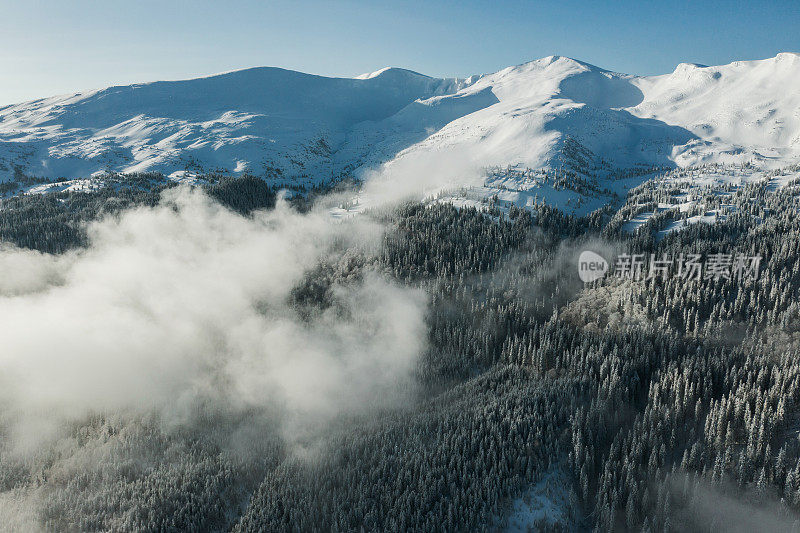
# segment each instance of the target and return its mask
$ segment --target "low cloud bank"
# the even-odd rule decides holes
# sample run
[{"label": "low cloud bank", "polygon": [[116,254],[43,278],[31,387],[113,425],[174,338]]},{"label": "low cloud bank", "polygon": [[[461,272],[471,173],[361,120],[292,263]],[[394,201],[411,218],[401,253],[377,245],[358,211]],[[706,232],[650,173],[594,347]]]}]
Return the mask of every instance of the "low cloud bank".
[{"label": "low cloud bank", "polygon": [[10,248],[0,249],[0,340],[0,414],[15,443],[24,448],[40,442],[66,423],[96,413],[158,413],[166,422],[187,423],[198,409],[279,412],[287,436],[341,413],[358,412],[403,401],[412,384],[411,375],[425,338],[423,293],[399,286],[375,274],[366,274],[361,281],[334,287],[338,306],[301,318],[289,302],[292,289],[320,262],[352,246],[368,250],[379,243],[382,228],[363,218],[334,224],[325,213],[297,214],[281,201],[275,210],[244,217],[223,208],[198,191],[180,187],[166,192],[160,206],[133,209],[89,226],[90,247],[58,256]]},{"label": "low cloud bank", "polygon": [[483,185],[486,172],[474,153],[462,148],[450,147],[445,151],[431,151],[425,150],[409,151],[377,169],[365,173],[362,177],[364,184],[362,196],[372,205],[385,205],[404,200],[419,200],[443,190],[464,187]]}]

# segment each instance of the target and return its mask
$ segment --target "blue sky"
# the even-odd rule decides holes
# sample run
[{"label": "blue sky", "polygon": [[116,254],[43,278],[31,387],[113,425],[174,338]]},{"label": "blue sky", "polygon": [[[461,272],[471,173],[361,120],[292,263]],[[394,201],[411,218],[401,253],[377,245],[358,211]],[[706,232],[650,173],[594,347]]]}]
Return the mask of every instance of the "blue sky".
[{"label": "blue sky", "polygon": [[740,59],[762,59],[783,51],[800,52],[800,1],[744,2],[691,1],[547,2],[496,1],[360,2],[211,1],[119,0],[24,1],[0,0],[0,105],[45,96],[120,84],[163,79],[178,79],[261,65],[278,66],[324,75],[350,76],[388,66],[399,66],[436,76],[460,76],[488,72],[548,55],[567,55],[612,70],[637,74],[670,73],[678,62],[721,64]]}]

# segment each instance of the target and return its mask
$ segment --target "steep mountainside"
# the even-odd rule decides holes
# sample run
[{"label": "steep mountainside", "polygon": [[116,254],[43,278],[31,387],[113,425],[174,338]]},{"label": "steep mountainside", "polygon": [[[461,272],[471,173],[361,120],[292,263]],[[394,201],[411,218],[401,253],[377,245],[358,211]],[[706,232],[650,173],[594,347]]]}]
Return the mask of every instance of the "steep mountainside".
[{"label": "steep mountainside", "polygon": [[452,91],[458,87],[456,80],[439,80],[401,69],[388,69],[366,80],[321,77],[275,68],[257,68],[199,79],[115,87],[94,92],[52,98],[0,108],[0,171],[6,179],[21,174],[48,177],[82,177],[107,170],[130,172],[140,171],[241,172],[247,169],[255,174],[287,179],[329,178],[332,149],[355,124],[391,117],[414,100]]},{"label": "steep mountainside", "polygon": [[[644,176],[656,169],[692,166],[703,163],[753,163],[767,167],[783,166],[800,161],[800,94],[789,88],[800,85],[800,55],[785,53],[763,61],[743,61],[717,67],[680,64],[671,75],[640,77],[611,72],[570,58],[552,56],[470,79],[436,79],[402,69],[388,68],[354,78],[328,78],[274,68],[257,68],[191,80],[133,85],[0,107],[0,181],[30,176],[46,178],[78,178],[108,171],[157,171],[174,176],[212,172],[250,172],[277,184],[311,186],[352,174],[357,177],[388,162],[438,162],[435,168],[450,169],[453,180],[488,176],[483,192],[547,190],[542,184],[579,176],[582,199],[592,190],[595,201],[631,183],[617,183],[620,177]],[[540,172],[538,181],[530,172]]]},{"label": "steep mountainside", "polygon": [[774,58],[761,61],[739,62],[720,67],[704,67],[682,64],[672,74],[652,77],[637,77],[614,73],[568,58],[549,57],[485,76],[453,95],[437,99],[462,98],[489,89],[499,100],[496,104],[456,120],[407,151],[408,156],[418,151],[462,147],[484,166],[512,164],[538,169],[570,158],[570,142],[575,141],[588,162],[600,169],[606,161],[618,168],[645,165],[685,166],[710,162],[745,163],[749,161],[771,161],[784,164],[800,157],[800,93],[785,89],[800,84],[800,55],[781,54]]}]

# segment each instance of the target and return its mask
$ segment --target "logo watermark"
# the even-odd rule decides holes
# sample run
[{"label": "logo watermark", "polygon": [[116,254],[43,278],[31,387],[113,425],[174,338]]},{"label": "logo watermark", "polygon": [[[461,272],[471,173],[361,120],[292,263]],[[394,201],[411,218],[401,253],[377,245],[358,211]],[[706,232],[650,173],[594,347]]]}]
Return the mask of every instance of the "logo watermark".
[{"label": "logo watermark", "polygon": [[609,263],[600,254],[587,250],[581,253],[578,260],[578,275],[585,284],[602,278],[609,274],[615,277],[637,281],[657,278],[666,279],[673,277],[689,280],[712,279],[749,279],[754,280],[758,278],[762,257],[737,254],[716,253],[705,256],[701,254],[680,254],[675,258],[667,255],[657,256],[653,254],[621,254],[616,257],[613,269],[609,269]]},{"label": "logo watermark", "polygon": [[582,251],[579,257],[578,264],[578,273],[581,280],[585,283],[589,283],[605,276],[609,268],[608,262],[600,255],[592,251]]}]

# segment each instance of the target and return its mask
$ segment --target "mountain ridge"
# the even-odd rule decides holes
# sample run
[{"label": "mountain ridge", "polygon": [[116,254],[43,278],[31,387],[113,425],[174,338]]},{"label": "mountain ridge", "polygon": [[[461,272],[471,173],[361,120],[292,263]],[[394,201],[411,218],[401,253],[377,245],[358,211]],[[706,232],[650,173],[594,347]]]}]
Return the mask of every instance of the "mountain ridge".
[{"label": "mountain ridge", "polygon": [[[78,178],[109,172],[157,171],[175,177],[213,172],[256,174],[281,185],[311,187],[349,175],[359,178],[388,163],[441,154],[467,153],[475,168],[506,166],[535,169],[554,169],[570,163],[595,177],[624,169],[651,166],[681,167],[712,162],[776,165],[800,161],[800,97],[782,88],[800,84],[800,55],[782,52],[773,58],[708,67],[681,62],[673,72],[657,76],[640,76],[618,73],[564,56],[549,56],[470,78],[434,78],[406,69],[389,67],[351,78],[333,78],[273,67],[256,67],[187,80],[163,81],[126,85],[20,103],[0,108],[0,182],[31,176],[46,178]],[[586,156],[577,163],[564,154],[575,147]]]}]

